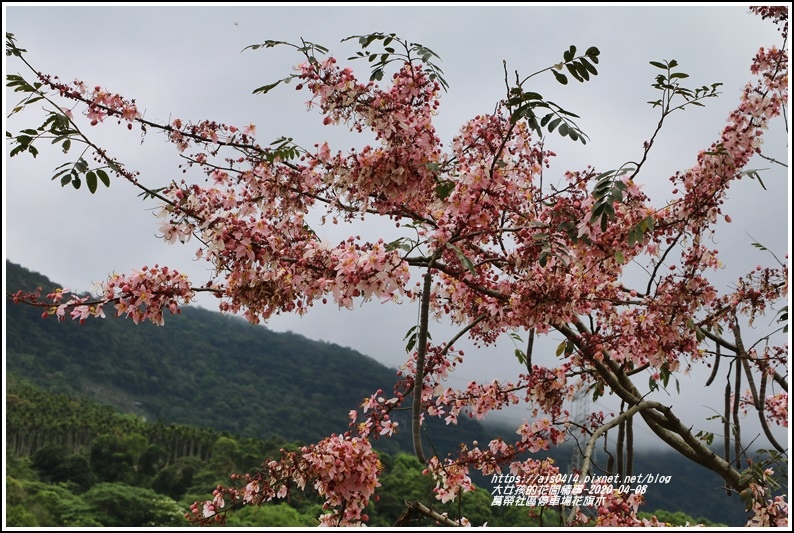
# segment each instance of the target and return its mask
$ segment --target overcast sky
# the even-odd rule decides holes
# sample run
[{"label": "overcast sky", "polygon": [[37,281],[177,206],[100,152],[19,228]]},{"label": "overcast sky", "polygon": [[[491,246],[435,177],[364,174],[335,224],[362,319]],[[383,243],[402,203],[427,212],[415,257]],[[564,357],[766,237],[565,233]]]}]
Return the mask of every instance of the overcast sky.
[{"label": "overcast sky", "polygon": [[[592,140],[585,146],[552,134],[547,145],[558,154],[544,179],[560,179],[564,172],[591,164],[602,171],[617,168],[628,160],[637,160],[659,117],[646,102],[658,98],[650,86],[657,71],[648,61],[676,59],[694,87],[722,81],[722,97],[672,116],[659,137],[646,168],[637,180],[655,203],[662,204],[670,195],[669,175],[693,166],[698,151],[716,139],[749,76],[749,65],[758,48],[781,43],[775,28],[736,4],[717,7],[450,6],[426,7],[304,6],[180,7],[4,6],[4,29],[14,34],[33,66],[68,81],[77,78],[134,99],[150,121],[211,119],[240,126],[256,123],[258,140],[263,145],[285,134],[304,147],[327,138],[336,149],[362,145],[362,140],[342,127],[323,127],[320,113],[305,111],[306,94],[284,85],[265,96],[251,95],[253,89],[288,75],[301,58],[286,48],[241,52],[244,47],[270,39],[298,42],[302,38],[328,46],[340,61],[356,52],[355,42],[339,43],[345,37],[378,31],[392,32],[437,52],[451,90],[442,97],[436,124],[440,137],[447,143],[468,118],[491,111],[504,93],[503,63],[525,75],[560,61],[564,50],[573,44],[582,51],[593,45],[600,49],[599,75],[586,84],[558,85],[551,76],[538,76],[532,89],[582,117],[579,124]],[[3,171],[3,256],[74,290],[86,290],[112,272],[126,272],[156,262],[186,271],[197,284],[206,280],[206,264],[192,261],[197,243],[171,247],[154,237],[158,229],[150,208],[127,183],[117,180],[94,195],[50,181],[55,167],[76,157],[42,145],[36,161],[26,154],[9,160],[6,146]],[[747,179],[732,187],[726,207],[734,222],[721,228],[716,238],[727,269],[718,274],[723,287],[767,257],[751,246],[751,235],[783,258],[790,246],[787,171],[776,168],[761,173],[768,190]],[[350,347],[395,368],[405,360],[403,335],[416,322],[416,307],[369,304],[352,312],[316,307],[306,317],[280,316],[267,326]],[[131,133],[111,122],[87,132],[153,188],[181,178],[175,149],[156,134],[150,134],[142,145],[138,129]],[[460,387],[472,379],[513,379],[520,370],[509,340],[492,349],[471,352],[451,383]],[[703,378],[681,380],[692,412],[712,414],[706,406],[722,403],[702,394]],[[769,155],[784,161],[788,158],[787,134],[779,120],[764,143]],[[5,129],[13,132],[37,125],[34,113],[8,119]],[[3,57],[5,72],[31,76],[20,63]],[[365,62],[351,62],[362,78],[369,76]],[[332,242],[343,239],[351,229],[342,228],[329,236]],[[434,340],[441,343],[447,330],[434,327]],[[554,352],[554,338],[538,349]],[[770,164],[755,160],[752,168],[769,168]],[[201,305],[214,310],[213,300],[201,300]],[[17,102],[17,95],[6,92],[6,101]]]}]

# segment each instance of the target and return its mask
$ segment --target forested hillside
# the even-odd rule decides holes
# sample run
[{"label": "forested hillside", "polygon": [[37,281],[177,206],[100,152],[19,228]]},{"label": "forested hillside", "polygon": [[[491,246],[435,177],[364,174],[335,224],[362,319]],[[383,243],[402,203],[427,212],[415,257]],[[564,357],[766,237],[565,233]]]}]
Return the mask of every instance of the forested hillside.
[{"label": "forested hillside", "polygon": [[[295,449],[298,445],[275,437],[265,440],[241,437],[195,426],[154,424],[87,399],[48,392],[32,384],[10,377],[8,381],[6,509],[7,526],[137,527],[142,526],[185,526],[184,513],[195,500],[206,499],[218,483],[227,481],[229,473],[257,472],[263,459],[278,456],[280,448]],[[508,526],[559,525],[559,514],[553,509],[545,509],[541,516],[530,518],[530,508],[519,506],[492,506],[491,485],[484,479],[477,490],[463,496],[460,508],[455,501],[441,506],[433,499],[433,480],[422,474],[422,467],[413,456],[401,452],[394,455],[381,453],[382,473],[376,501],[367,508],[370,526],[388,526],[400,521],[404,525],[433,525],[418,515],[404,514],[407,502],[419,501],[453,517],[461,513],[477,525]],[[322,511],[319,498],[294,488],[287,499],[262,506],[233,511],[228,522],[232,526],[315,526]],[[665,519],[676,525],[708,521],[697,514],[695,518],[680,512],[664,512]]]},{"label": "forested hillside", "polygon": [[[208,498],[217,484],[228,482],[229,473],[257,472],[265,458],[278,457],[280,448],[295,449],[299,445],[276,438],[264,440],[236,436],[206,428],[148,423],[133,415],[117,413],[113,408],[68,395],[49,393],[29,383],[11,378],[8,383],[8,432],[6,494],[8,526],[185,526],[184,514],[194,501]],[[393,455],[380,453],[383,469],[377,503],[367,510],[371,525],[388,526],[397,521],[404,511],[406,501],[420,501],[452,516],[461,512],[476,524],[488,523],[517,526],[539,525],[539,520],[531,520],[525,507],[491,507],[488,487],[466,495],[459,510],[456,504],[434,505],[432,479],[422,474],[422,467],[414,457],[404,453]],[[316,496],[293,487],[288,499],[259,508],[234,511],[228,525],[247,526],[317,526],[322,502]],[[559,517],[551,511],[545,513],[546,524]],[[408,523],[423,525],[414,518]]]},{"label": "forested hillside", "polygon": [[[154,421],[210,427],[249,437],[279,436],[292,440],[311,441],[348,430],[348,412],[377,390],[392,391],[397,372],[357,352],[332,344],[314,341],[292,333],[275,333],[262,326],[254,327],[244,320],[197,308],[185,308],[180,315],[169,316],[165,328],[146,323],[136,325],[126,319],[91,320],[82,325],[70,320],[60,324],[54,318],[42,319],[40,309],[8,303],[6,322],[7,371],[55,391],[82,394]],[[431,420],[426,433],[427,442],[442,454],[456,448],[460,442],[494,438],[477,423],[465,419],[457,426],[446,426],[443,421]],[[50,292],[58,284],[7,261],[7,291],[43,289]],[[375,445],[386,451],[411,450],[406,411],[392,417],[403,425],[395,438],[379,440]]]}]

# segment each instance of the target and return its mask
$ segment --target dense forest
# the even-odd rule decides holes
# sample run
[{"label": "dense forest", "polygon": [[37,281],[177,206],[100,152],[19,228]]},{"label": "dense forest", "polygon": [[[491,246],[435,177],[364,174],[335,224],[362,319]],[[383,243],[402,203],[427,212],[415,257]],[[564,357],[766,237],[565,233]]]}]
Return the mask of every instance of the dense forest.
[{"label": "dense forest", "polygon": [[[250,326],[245,320],[189,307],[162,327],[111,319],[59,324],[52,318],[43,320],[39,309],[8,303],[6,316],[7,436],[7,507],[17,524],[82,525],[77,507],[64,504],[62,511],[53,503],[80,494],[80,504],[111,508],[96,497],[163,502],[134,518],[168,526],[167,515],[182,522],[184,509],[193,501],[206,499],[219,481],[227,482],[229,473],[251,471],[282,448],[310,442],[348,429],[347,413],[378,388],[391,389],[396,372],[361,354],[339,346]],[[733,525],[745,523],[737,496],[727,497],[718,477],[673,453],[637,450],[634,471],[672,475],[675,483],[653,486],[646,495],[647,509],[660,509]],[[408,500],[432,504],[432,483],[410,455],[409,431],[375,441],[385,467],[375,507],[367,510],[373,526],[393,524]],[[478,422],[462,418],[458,426],[445,426],[443,421],[431,420],[424,433],[428,447],[444,455],[462,442],[491,440],[516,429],[480,426]],[[301,493],[286,504],[235,513],[235,520],[254,520],[247,525],[315,524],[320,511],[319,501]],[[473,523],[529,525],[526,509],[492,507],[489,480],[473,478],[482,489],[468,496],[462,507]],[[43,289],[47,292],[58,285],[41,276],[7,261],[7,291]],[[552,454],[564,472],[572,450],[564,447]],[[93,518],[103,525],[110,525],[132,520],[128,518]],[[552,524],[554,512],[544,512],[543,523]],[[88,493],[103,484],[98,494]]]}]

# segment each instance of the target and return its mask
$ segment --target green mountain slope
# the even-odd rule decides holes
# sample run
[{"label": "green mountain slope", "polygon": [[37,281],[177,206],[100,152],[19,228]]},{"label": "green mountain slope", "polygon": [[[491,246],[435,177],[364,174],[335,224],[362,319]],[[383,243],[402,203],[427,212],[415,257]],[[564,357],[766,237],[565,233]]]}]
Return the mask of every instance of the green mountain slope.
[{"label": "green mountain slope", "polygon": [[[277,436],[292,440],[311,441],[348,430],[348,412],[380,388],[388,395],[396,380],[396,370],[389,369],[369,357],[338,345],[314,341],[293,333],[275,333],[262,326],[252,326],[243,319],[196,308],[185,308],[180,315],[168,316],[164,328],[147,323],[136,325],[125,319],[89,319],[82,326],[71,320],[59,324],[53,317],[41,319],[41,309],[7,303],[7,371],[55,391],[85,395],[155,421],[210,427],[247,437],[263,438]],[[460,442],[488,438],[488,433],[476,422],[462,419],[459,426],[444,426],[443,421],[431,420],[428,430],[433,445],[442,454],[455,449]],[[46,278],[7,261],[7,291],[44,289],[45,294],[59,285]],[[377,444],[385,451],[410,450],[407,412],[392,416],[403,426],[394,439],[380,439]]]}]

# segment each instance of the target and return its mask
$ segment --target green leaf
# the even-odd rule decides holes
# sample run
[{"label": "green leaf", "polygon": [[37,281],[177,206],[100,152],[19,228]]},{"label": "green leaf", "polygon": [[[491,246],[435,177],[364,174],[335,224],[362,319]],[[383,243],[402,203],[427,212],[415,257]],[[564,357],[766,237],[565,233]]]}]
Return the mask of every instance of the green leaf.
[{"label": "green leaf", "polygon": [[65,169],[55,173],[51,179],[51,180],[55,180],[56,179],[60,176],[71,171],[71,169]]},{"label": "green leaf", "polygon": [[607,224],[610,217],[607,213],[607,208],[608,208],[612,207],[605,204],[604,213],[601,218],[600,225],[602,232],[605,232],[607,228]]},{"label": "green leaf", "polygon": [[662,378],[663,384],[664,387],[667,388],[669,380],[671,373],[669,369],[669,365],[665,362],[660,368],[660,374]]},{"label": "green leaf", "polygon": [[509,91],[515,95],[507,100],[508,105],[517,105],[527,101],[528,100],[543,100],[543,96],[541,94],[533,92],[523,92],[520,87],[516,87]]},{"label": "green leaf", "polygon": [[618,264],[622,264],[621,265],[625,263],[625,259],[623,254],[622,251],[618,250],[615,253],[615,258]]},{"label": "green leaf", "polygon": [[71,145],[71,140],[69,139],[67,139],[63,142],[62,147],[63,153],[68,153],[69,150]]},{"label": "green leaf", "polygon": [[477,275],[474,266],[474,265],[470,259],[466,257],[462,250],[453,244],[447,243],[447,247],[451,248],[454,251],[464,267],[473,275]]},{"label": "green leaf", "polygon": [[416,343],[418,336],[417,330],[418,326],[412,326],[408,331],[405,336],[403,340],[408,340],[406,347],[406,352],[411,352]]},{"label": "green leaf", "polygon": [[593,393],[592,398],[595,403],[598,399],[598,398],[604,395],[604,387],[603,383],[598,383],[593,386],[594,393],[593,391]]},{"label": "green leaf", "polygon": [[633,227],[629,232],[628,237],[628,244],[629,246],[633,246],[638,242],[637,231],[637,227]]},{"label": "green leaf", "polygon": [[574,64],[566,64],[566,68],[568,71],[574,78],[575,79],[580,82],[584,82],[584,80],[582,76],[578,71],[576,68],[577,64],[573,63]]},{"label": "green leaf", "polygon": [[586,58],[582,58],[581,57],[580,62],[591,74],[596,75],[598,74],[597,70]]},{"label": "green leaf", "polygon": [[258,88],[253,91],[252,94],[265,94],[289,78],[284,78],[286,79],[279,80],[275,82]]},{"label": "green leaf", "polygon": [[566,340],[559,344],[556,350],[556,356],[560,356],[564,353],[568,341]]},{"label": "green leaf", "polygon": [[406,346],[406,352],[411,352],[415,345],[417,340],[417,336],[413,335],[409,340],[409,341]]},{"label": "green leaf", "polygon": [[603,215],[606,204],[602,203],[598,203],[594,208],[590,220],[590,224],[594,223],[597,220]]},{"label": "green leaf", "polygon": [[93,171],[89,171],[86,175],[86,184],[91,194],[95,193],[97,189],[97,176]]},{"label": "green leaf", "polygon": [[584,79],[584,81],[589,81],[590,77],[590,75],[587,69],[580,63],[574,63],[574,66],[576,70],[580,75],[580,77]]},{"label": "green leaf", "polygon": [[659,62],[655,61],[651,61],[649,62],[651,65],[664,70],[667,70],[668,67],[665,65]]},{"label": "green leaf", "polygon": [[267,40],[261,44],[250,45],[244,48],[243,51],[249,49],[256,50],[260,48],[272,48],[278,45],[289,44],[289,43],[283,41]]},{"label": "green leaf", "polygon": [[455,182],[448,180],[443,180],[436,185],[435,190],[437,194],[441,200],[445,200],[451,193],[455,187]]},{"label": "green leaf", "polygon": [[566,123],[562,123],[558,128],[558,132],[561,136],[565,136],[569,133],[569,129],[567,124]]},{"label": "green leaf", "polygon": [[532,116],[527,117],[527,122],[529,126],[533,131],[537,132],[539,136],[542,136],[542,131],[541,131],[536,118],[534,114],[530,115]]},{"label": "green leaf", "polygon": [[547,263],[549,255],[549,251],[543,250],[539,258],[539,263],[541,267],[545,267]]},{"label": "green leaf", "polygon": [[109,188],[110,184],[110,179],[106,172],[102,169],[98,169],[96,172],[99,178],[105,186]]},{"label": "green leaf", "polygon": [[568,83],[567,77],[565,75],[558,72],[555,70],[550,71],[552,72],[558,82],[564,85]]}]

